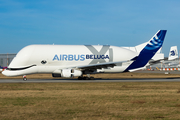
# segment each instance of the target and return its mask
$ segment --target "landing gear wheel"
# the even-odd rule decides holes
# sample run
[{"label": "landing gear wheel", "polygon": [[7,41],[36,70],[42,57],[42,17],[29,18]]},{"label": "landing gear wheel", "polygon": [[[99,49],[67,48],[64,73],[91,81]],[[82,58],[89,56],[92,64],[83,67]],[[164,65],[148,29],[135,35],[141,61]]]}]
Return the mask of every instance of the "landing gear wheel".
[{"label": "landing gear wheel", "polygon": [[90,80],[94,80],[94,77],[90,77]]},{"label": "landing gear wheel", "polygon": [[26,75],[24,75],[23,78],[24,81],[27,81]]},{"label": "landing gear wheel", "polygon": [[83,77],[79,76],[81,77],[78,77],[78,80],[83,80]]},{"label": "landing gear wheel", "polygon": [[78,80],[94,80],[94,77],[89,77],[91,76],[87,77],[87,76],[82,77],[84,76],[80,76],[79,75]]},{"label": "landing gear wheel", "polygon": [[27,78],[23,78],[24,81],[27,81]]},{"label": "landing gear wheel", "polygon": [[83,77],[83,80],[88,80],[88,77]]}]

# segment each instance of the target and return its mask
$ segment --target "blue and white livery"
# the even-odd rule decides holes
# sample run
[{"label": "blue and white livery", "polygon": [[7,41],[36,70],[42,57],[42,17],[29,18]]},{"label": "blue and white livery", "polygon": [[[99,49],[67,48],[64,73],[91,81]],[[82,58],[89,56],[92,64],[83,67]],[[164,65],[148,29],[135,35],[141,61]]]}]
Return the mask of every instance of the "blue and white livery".
[{"label": "blue and white livery", "polygon": [[177,46],[172,46],[170,49],[168,60],[173,60],[178,58],[178,51]]},{"label": "blue and white livery", "polygon": [[[20,50],[16,56],[5,71],[1,72],[7,76],[15,76],[31,74],[40,73],[51,73],[53,77],[78,77],[78,79],[85,79],[88,77],[83,77],[83,75],[109,72],[109,73],[118,72],[127,72],[142,69],[155,54],[161,48],[166,34],[166,30],[159,30],[146,44],[140,45],[139,51],[135,51],[124,47],[119,47],[107,45],[31,45],[27,46]],[[23,80],[26,80],[25,76]],[[89,79],[93,79],[91,76]]]}]

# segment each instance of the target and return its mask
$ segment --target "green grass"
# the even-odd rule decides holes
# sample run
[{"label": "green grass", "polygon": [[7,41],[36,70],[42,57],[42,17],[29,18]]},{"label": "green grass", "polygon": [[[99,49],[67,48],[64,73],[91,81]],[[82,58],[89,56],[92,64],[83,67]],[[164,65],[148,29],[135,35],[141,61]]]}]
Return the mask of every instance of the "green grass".
[{"label": "green grass", "polygon": [[15,83],[5,84],[7,83],[0,84],[0,119],[5,120],[22,120],[26,119],[29,120],[36,119],[40,120],[49,119],[65,120],[67,119],[80,120],[84,119],[89,120],[95,119],[96,120],[102,120],[137,119],[145,119],[149,120],[154,119],[180,119],[180,82],[128,82],[126,83]]}]

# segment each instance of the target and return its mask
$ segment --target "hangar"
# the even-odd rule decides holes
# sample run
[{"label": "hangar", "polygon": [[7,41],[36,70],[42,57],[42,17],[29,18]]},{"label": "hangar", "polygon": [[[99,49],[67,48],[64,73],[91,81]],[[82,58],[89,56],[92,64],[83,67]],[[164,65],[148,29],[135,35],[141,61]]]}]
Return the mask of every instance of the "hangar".
[{"label": "hangar", "polygon": [[15,54],[13,54],[9,53],[11,54],[8,53],[6,54],[0,54],[0,66],[5,67],[7,67],[15,56],[17,55]]}]

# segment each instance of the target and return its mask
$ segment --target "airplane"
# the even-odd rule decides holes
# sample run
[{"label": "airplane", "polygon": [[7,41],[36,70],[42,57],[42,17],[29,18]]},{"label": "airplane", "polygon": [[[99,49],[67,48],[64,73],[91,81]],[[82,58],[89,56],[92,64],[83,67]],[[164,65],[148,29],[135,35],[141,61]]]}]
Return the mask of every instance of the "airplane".
[{"label": "airplane", "polygon": [[[177,46],[172,46],[170,49],[169,56],[162,59],[163,58],[161,58],[157,60],[150,60],[149,62],[150,68],[155,68],[159,70],[163,69],[162,68],[166,68],[179,67],[179,61],[177,61],[178,57],[178,53]],[[157,67],[160,67],[161,65],[161,67],[161,69],[160,69]],[[160,62],[161,64],[160,66]]]},{"label": "airplane", "polygon": [[179,65],[179,61],[173,61],[178,58],[178,53],[177,46],[172,46],[170,49],[168,60],[169,61],[163,61],[161,62],[165,65],[168,65],[168,67],[175,67]]},{"label": "airplane", "polygon": [[178,58],[178,53],[177,46],[172,46],[170,49],[168,60],[173,60]]},{"label": "airplane", "polygon": [[[69,78],[74,77],[78,77],[79,80],[84,79],[95,79],[89,76],[90,74],[103,73],[132,72],[143,68],[162,46],[167,30],[159,30],[147,43],[140,52],[137,52],[121,47],[106,45],[31,45],[27,46],[20,50],[16,56],[12,61],[6,70],[1,73],[6,76],[23,76],[23,80],[25,81],[27,80],[26,75],[30,74],[43,73],[51,73],[53,77],[64,77]],[[88,76],[82,76],[86,74]]]},{"label": "airplane", "polygon": [[0,71],[3,71],[3,67],[0,66]]},{"label": "airplane", "polygon": [[8,68],[6,67],[4,67],[0,66],[0,71],[3,71]]},{"label": "airplane", "polygon": [[163,57],[162,59],[162,57],[156,60],[151,59],[149,62],[149,65],[152,65],[160,63],[165,64],[163,65],[168,64],[170,66],[171,65],[175,65],[173,60],[177,59],[178,57],[178,53],[177,46],[172,46],[170,49],[169,56],[165,58]]}]

